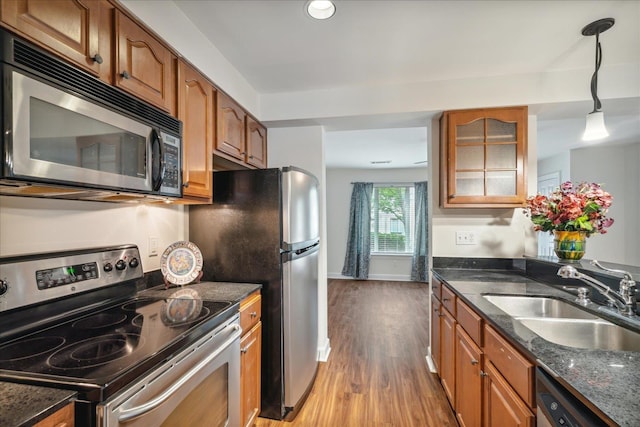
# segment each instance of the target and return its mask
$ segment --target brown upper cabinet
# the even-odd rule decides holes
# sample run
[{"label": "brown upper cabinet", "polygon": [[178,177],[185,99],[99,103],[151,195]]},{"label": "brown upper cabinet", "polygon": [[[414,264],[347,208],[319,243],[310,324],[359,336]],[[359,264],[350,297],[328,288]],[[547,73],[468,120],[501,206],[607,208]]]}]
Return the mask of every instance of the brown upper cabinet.
[{"label": "brown upper cabinet", "polygon": [[479,208],[496,207],[505,208],[520,207],[526,198],[527,126],[527,106],[518,107],[446,111],[441,118],[441,205],[446,208],[456,207],[465,208]]},{"label": "brown upper cabinet", "polygon": [[175,115],[175,57],[167,47],[137,23],[119,11],[116,14],[116,60],[114,80],[115,85],[146,101]]},{"label": "brown upper cabinet", "polygon": [[267,164],[267,129],[261,124],[248,115],[245,110],[226,94],[219,92],[217,106],[217,136],[215,146],[216,153],[243,166],[253,168],[265,168]]},{"label": "brown upper cabinet", "polygon": [[213,143],[215,135],[215,88],[205,77],[194,68],[183,61],[179,61],[178,70],[178,117],[183,123],[183,193],[185,197],[194,197],[212,200],[212,163]]},{"label": "brown upper cabinet", "polygon": [[235,101],[221,91],[218,95],[217,120],[217,138],[215,148],[218,151],[239,160],[244,161],[246,153],[245,128],[245,121],[246,113]]},{"label": "brown upper cabinet", "polygon": [[267,164],[267,129],[258,122],[249,116],[246,116],[246,163],[257,168],[266,168]]},{"label": "brown upper cabinet", "polygon": [[105,0],[1,0],[0,5],[0,20],[4,26],[46,49],[51,51],[105,81],[111,83],[113,12],[115,7]]}]

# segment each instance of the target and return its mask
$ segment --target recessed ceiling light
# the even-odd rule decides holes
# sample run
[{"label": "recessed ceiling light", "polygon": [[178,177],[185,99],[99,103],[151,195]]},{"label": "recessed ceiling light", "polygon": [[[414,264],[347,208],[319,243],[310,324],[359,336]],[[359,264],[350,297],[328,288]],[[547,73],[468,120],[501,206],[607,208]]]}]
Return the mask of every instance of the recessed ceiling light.
[{"label": "recessed ceiling light", "polygon": [[372,161],[369,163],[374,164],[387,164],[391,163],[391,160],[382,160],[380,161]]},{"label": "recessed ceiling light", "polygon": [[305,9],[308,15],[315,19],[322,20],[327,19],[331,17],[335,14],[336,8],[332,1],[324,0],[310,0],[305,5]]}]

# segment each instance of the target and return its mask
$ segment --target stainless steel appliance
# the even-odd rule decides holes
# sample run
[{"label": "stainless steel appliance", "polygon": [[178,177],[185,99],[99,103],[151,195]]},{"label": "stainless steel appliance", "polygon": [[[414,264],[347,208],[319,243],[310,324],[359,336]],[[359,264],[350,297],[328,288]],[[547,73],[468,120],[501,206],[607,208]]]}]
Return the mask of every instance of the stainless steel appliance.
[{"label": "stainless steel appliance", "polygon": [[204,279],[220,281],[262,283],[263,352],[262,357],[262,405],[261,416],[276,419],[292,419],[302,405],[313,384],[317,368],[318,329],[317,316],[319,221],[318,181],[312,174],[293,167],[269,169],[215,172],[213,180],[213,205],[189,207],[189,238],[202,250]]},{"label": "stainless steel appliance", "polygon": [[240,426],[240,334],[238,304],[201,300],[191,292],[188,298],[178,290],[169,298],[139,297],[137,291],[142,272],[138,247],[131,245],[114,247],[0,258],[0,367],[0,380],[77,390],[76,425],[109,427],[122,425],[133,426],[165,425],[178,426]]},{"label": "stainless steel appliance", "polygon": [[536,370],[536,379],[537,427],[603,427],[608,425],[584,404],[568,391],[545,371],[538,367]]},{"label": "stainless steel appliance", "polygon": [[[181,122],[162,111],[65,63],[7,32],[0,30],[0,42],[2,49],[0,73],[3,82],[2,151],[4,160],[0,178],[0,193],[9,194],[49,196],[69,198],[93,198],[99,200],[106,195],[99,193],[63,191],[70,188],[104,190],[161,197],[182,197]],[[63,187],[59,191],[51,190],[53,186]]]}]

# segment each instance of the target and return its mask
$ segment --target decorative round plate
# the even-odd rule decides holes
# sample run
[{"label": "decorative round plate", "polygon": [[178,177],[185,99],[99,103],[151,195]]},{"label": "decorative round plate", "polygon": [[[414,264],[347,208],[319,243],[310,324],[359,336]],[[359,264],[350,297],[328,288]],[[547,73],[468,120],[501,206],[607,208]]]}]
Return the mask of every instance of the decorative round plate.
[{"label": "decorative round plate", "polygon": [[169,325],[174,325],[192,321],[198,317],[202,308],[202,300],[197,292],[192,289],[185,288],[172,293],[163,304],[161,312],[161,318],[164,324]]},{"label": "decorative round plate", "polygon": [[203,266],[203,261],[201,252],[197,246],[191,242],[185,241],[179,241],[170,245],[164,252],[161,258],[161,271],[163,275],[170,284],[181,285],[189,284],[197,278]]}]

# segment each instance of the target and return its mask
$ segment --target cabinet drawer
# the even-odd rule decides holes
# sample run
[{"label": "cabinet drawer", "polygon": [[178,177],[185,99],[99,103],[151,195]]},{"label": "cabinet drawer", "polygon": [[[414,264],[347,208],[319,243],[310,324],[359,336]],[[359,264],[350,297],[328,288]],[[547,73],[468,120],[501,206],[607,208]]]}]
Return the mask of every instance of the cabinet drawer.
[{"label": "cabinet drawer", "polygon": [[485,342],[484,351],[486,355],[507,381],[523,400],[532,408],[535,406],[535,399],[533,391],[534,383],[534,365],[527,360],[492,328],[486,324],[484,338]]},{"label": "cabinet drawer", "polygon": [[432,293],[437,299],[441,300],[441,292],[442,284],[439,280],[434,277],[432,277],[431,285]]},{"label": "cabinet drawer", "polygon": [[244,333],[248,332],[261,318],[261,296],[258,290],[243,300],[240,305],[240,324]]},{"label": "cabinet drawer", "polygon": [[457,297],[456,306],[457,313],[456,317],[458,322],[476,344],[480,346],[482,345],[482,318],[472,310],[465,302],[458,298]]},{"label": "cabinet drawer", "polygon": [[446,307],[449,312],[456,318],[456,297],[454,293],[446,286],[441,286],[441,294],[442,298],[441,300],[444,307]]}]

